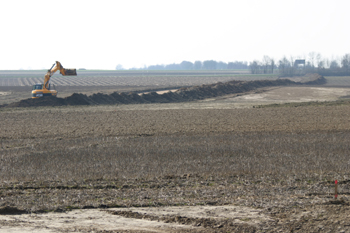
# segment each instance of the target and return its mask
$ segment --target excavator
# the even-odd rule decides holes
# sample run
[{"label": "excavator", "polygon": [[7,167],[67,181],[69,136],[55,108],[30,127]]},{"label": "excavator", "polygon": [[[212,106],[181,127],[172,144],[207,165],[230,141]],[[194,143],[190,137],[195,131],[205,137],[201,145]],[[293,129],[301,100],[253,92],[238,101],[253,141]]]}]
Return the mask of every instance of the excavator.
[{"label": "excavator", "polygon": [[50,84],[49,82],[51,77],[55,72],[59,70],[62,76],[77,76],[76,69],[64,69],[60,62],[56,61],[56,63],[52,65],[52,66],[47,72],[44,79],[44,83],[39,83],[32,86],[32,98],[38,98],[48,96],[57,96],[57,91],[55,90],[55,86]]}]

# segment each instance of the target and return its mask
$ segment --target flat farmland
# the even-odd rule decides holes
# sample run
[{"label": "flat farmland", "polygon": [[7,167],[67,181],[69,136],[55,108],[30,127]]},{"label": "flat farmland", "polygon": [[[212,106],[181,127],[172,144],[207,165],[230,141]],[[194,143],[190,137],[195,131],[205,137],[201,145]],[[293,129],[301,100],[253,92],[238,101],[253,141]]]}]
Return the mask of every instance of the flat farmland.
[{"label": "flat farmland", "polygon": [[[232,80],[263,80],[265,79],[274,80],[278,77],[269,75],[257,75],[253,76],[248,74],[246,70],[240,71],[170,71],[165,72],[155,71],[83,71],[77,70],[77,76],[62,76],[58,72],[53,75],[50,82],[55,85],[59,97],[66,97],[76,93],[81,93],[91,95],[98,92],[108,94],[116,91],[120,92],[139,91],[158,90],[171,89],[189,86],[208,84],[219,82],[224,82]],[[23,99],[31,98],[31,86],[36,83],[42,83],[47,70],[31,71],[22,70],[24,71],[0,71],[0,104],[7,104],[19,101]]]},{"label": "flat farmland", "polygon": [[[248,81],[255,80],[274,80],[279,77],[276,75],[252,75],[246,70],[239,70],[225,71],[221,70],[215,71],[111,71],[77,70],[77,76],[61,76],[58,72],[52,76],[51,81],[54,84],[58,86],[69,86],[73,87],[80,86],[89,87],[93,86],[102,87],[108,86],[119,87],[127,86],[134,87],[153,87],[188,86],[207,84],[218,82],[224,82],[232,80],[244,80]],[[0,87],[31,86],[36,83],[42,83],[47,70],[24,70],[12,71],[0,70]],[[328,80],[326,86],[337,86],[339,87],[350,86],[350,76],[330,76],[325,78]]]},{"label": "flat farmland", "polygon": [[326,76],[327,82],[326,86],[335,86],[339,87],[350,86],[350,77],[348,76],[328,76],[327,78]]},{"label": "flat farmland", "polygon": [[[302,232],[335,229],[348,230],[348,220],[350,195],[349,170],[350,105],[262,108],[204,109],[192,102],[193,109],[183,108],[181,104],[155,104],[126,106],[54,107],[0,110],[1,145],[0,194],[0,225],[2,229],[24,231],[66,231],[73,228],[77,231],[144,232],[267,232],[289,232],[291,228]],[[339,180],[339,200],[335,201],[333,197],[335,179]]]},{"label": "flat farmland", "polygon": [[[249,75],[247,71],[201,71],[170,71],[166,72],[148,71],[81,71],[77,70],[77,76],[61,76],[58,72],[53,75],[50,82],[58,86],[139,86],[161,86],[188,86],[206,84],[217,82],[223,82],[231,80],[235,77],[239,78],[252,79],[251,75]],[[46,73],[45,69],[40,71],[0,71],[0,86],[31,86],[36,83],[42,83]],[[256,76],[253,79],[273,79],[276,77],[269,75],[262,75]]]},{"label": "flat farmland", "polygon": [[[62,76],[58,73],[54,74],[50,82],[55,84],[58,92],[58,96],[64,98],[76,93],[82,93],[88,95],[96,93],[110,94],[114,92],[123,92],[138,91],[143,92],[153,90],[159,91],[166,90],[173,90],[178,88],[191,86],[236,80],[250,81],[257,80],[275,80],[279,77],[275,75],[252,75],[243,70],[225,71],[136,71],[83,71],[77,70],[78,76]],[[0,105],[13,103],[24,99],[31,98],[31,85],[43,82],[43,78],[46,72],[45,70],[33,71],[0,71]],[[346,88],[350,87],[350,77],[325,77],[328,83],[322,86],[329,88]],[[308,93],[306,90],[302,95]],[[334,101],[334,98],[329,99]]]},{"label": "flat farmland", "polygon": [[[2,231],[23,232],[68,232],[73,230],[77,232],[334,232],[346,232],[350,230],[349,216],[350,212],[350,160],[349,156],[350,118],[349,88],[345,86],[296,86],[265,88],[234,96],[227,96],[183,103],[21,108],[0,108],[0,227]],[[271,103],[314,102],[318,105],[280,105],[273,107]],[[66,86],[71,91],[78,89],[94,92],[90,87]],[[338,199],[334,199],[334,180],[339,180]],[[107,92],[112,90],[99,85],[98,90]],[[135,86],[119,86],[120,90],[124,88],[134,90]]]}]

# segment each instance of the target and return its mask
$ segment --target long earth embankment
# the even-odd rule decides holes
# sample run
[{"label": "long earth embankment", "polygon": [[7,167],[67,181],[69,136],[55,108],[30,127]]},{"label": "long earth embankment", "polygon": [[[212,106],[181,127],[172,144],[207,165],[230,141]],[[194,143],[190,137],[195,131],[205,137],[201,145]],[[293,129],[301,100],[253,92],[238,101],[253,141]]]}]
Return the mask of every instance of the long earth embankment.
[{"label": "long earth embankment", "polygon": [[206,99],[231,94],[242,93],[254,90],[258,88],[276,86],[299,85],[309,84],[314,85],[324,84],[326,81],[324,77],[319,75],[318,74],[312,81],[301,83],[303,82],[297,82],[287,79],[279,79],[271,81],[269,80],[247,81],[230,81],[228,82],[182,88],[174,92],[169,91],[169,92],[161,94],[154,92],[140,94],[136,92],[121,93],[115,92],[111,94],[105,94],[99,93],[88,96],[84,94],[75,93],[65,98],[51,97],[32,99],[26,99],[6,105],[0,107],[25,107],[48,106],[98,105],[121,104],[161,103],[184,102]]}]

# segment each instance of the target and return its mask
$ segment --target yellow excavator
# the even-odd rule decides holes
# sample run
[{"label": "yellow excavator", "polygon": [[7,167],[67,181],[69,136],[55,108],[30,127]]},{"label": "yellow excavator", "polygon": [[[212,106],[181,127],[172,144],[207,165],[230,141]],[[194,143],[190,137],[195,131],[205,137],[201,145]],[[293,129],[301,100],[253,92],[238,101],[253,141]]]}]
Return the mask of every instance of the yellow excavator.
[{"label": "yellow excavator", "polygon": [[45,76],[44,83],[39,83],[32,86],[32,98],[38,98],[48,96],[57,96],[57,91],[56,91],[54,86],[49,83],[51,77],[55,72],[59,70],[62,76],[77,76],[76,69],[64,69],[60,62],[56,61],[56,63],[52,65],[52,66],[47,72]]}]

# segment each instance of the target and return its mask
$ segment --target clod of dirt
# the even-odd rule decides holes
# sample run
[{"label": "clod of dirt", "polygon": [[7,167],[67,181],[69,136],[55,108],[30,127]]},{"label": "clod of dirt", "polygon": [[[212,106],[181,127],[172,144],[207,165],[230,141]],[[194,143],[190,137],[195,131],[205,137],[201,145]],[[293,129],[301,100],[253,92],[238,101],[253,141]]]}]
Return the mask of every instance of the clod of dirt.
[{"label": "clod of dirt", "polygon": [[349,203],[348,203],[343,200],[333,200],[329,201],[330,204],[339,205],[349,205]]},{"label": "clod of dirt", "polygon": [[27,213],[25,210],[21,210],[15,207],[12,207],[6,206],[2,208],[0,208],[0,215],[15,215]]}]

